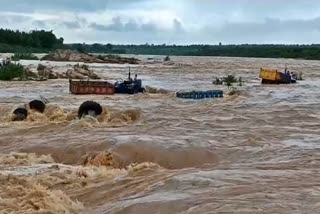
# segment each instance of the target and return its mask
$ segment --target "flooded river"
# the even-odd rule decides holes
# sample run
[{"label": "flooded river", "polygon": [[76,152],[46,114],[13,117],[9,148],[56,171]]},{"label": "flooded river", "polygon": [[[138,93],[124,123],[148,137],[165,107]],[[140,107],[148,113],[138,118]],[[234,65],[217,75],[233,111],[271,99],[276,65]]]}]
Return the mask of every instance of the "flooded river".
[{"label": "flooded river", "polygon": [[[0,89],[0,213],[110,213],[115,214],[166,213],[196,214],[215,213],[320,213],[320,61],[269,59],[194,57],[173,57],[174,65],[144,64],[131,67],[131,73],[137,73],[145,85],[169,90],[169,93],[102,96],[76,96],[69,93],[68,80],[53,80],[41,82],[0,82]],[[245,82],[243,87],[235,86],[240,90],[240,94],[222,98],[201,100],[185,100],[176,98],[174,92],[182,90],[207,89],[220,89],[227,91],[226,86],[216,86],[212,84],[213,77],[227,74],[240,75]],[[289,70],[303,72],[305,80],[292,85],[260,85],[259,67],[283,69],[287,63]],[[13,109],[40,96],[50,100],[44,116],[34,113],[25,122],[10,122],[8,118]],[[95,100],[104,106],[103,115],[97,119],[87,118],[81,120],[73,119],[80,104],[87,100]],[[128,65],[91,64],[96,73],[111,80],[127,77]],[[73,63],[46,62],[57,70],[65,71]],[[38,61],[22,61],[23,64],[36,68]]]}]

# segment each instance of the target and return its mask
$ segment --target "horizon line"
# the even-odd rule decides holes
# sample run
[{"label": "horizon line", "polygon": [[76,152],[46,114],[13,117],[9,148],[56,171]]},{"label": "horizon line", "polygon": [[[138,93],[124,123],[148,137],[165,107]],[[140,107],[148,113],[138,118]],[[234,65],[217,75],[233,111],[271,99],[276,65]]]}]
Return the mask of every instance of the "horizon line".
[{"label": "horizon line", "polygon": [[320,43],[300,43],[302,44],[294,43],[287,43],[289,44],[281,43],[240,43],[236,44],[232,43],[220,44],[210,44],[200,43],[180,44],[176,44],[156,43],[158,44],[152,43],[105,43],[100,43],[96,42],[90,43],[82,42],[84,43],[76,42],[72,42],[74,43],[67,42],[69,43],[63,43],[66,45],[72,45],[76,44],[87,45],[92,45],[96,44],[101,45],[107,45],[109,44],[119,46],[125,46],[129,45],[140,46],[251,46],[255,45],[258,46],[277,46],[275,45],[284,46],[313,46],[320,45]]}]

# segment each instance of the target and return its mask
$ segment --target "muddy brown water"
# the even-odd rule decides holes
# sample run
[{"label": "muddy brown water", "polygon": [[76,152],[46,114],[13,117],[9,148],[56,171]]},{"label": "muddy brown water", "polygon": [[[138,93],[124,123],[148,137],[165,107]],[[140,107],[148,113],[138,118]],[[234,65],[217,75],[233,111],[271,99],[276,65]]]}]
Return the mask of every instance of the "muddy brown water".
[{"label": "muddy brown water", "polygon": [[[0,132],[0,211],[4,213],[152,213],[319,213],[320,203],[320,62],[299,60],[198,57],[173,57],[175,65],[144,64],[131,67],[131,73],[137,73],[145,85],[171,90],[170,94],[149,94],[102,96],[77,96],[69,94],[67,80],[52,80],[44,82],[0,82],[0,111],[1,115]],[[181,90],[208,89],[221,89],[226,91],[226,86],[212,86],[213,77],[234,74],[242,77],[245,82],[239,95],[227,96],[221,99],[191,100],[176,99],[174,92]],[[290,70],[303,72],[305,80],[292,85],[261,85],[258,75],[259,67],[284,68],[287,63]],[[9,122],[9,116],[13,109],[39,96],[45,96],[50,102],[44,116],[33,112],[26,122]],[[85,100],[94,100],[104,105],[104,113],[99,119],[87,118],[80,120],[74,118],[78,106]],[[127,78],[128,65],[91,64],[92,68],[99,74],[109,79]],[[65,70],[73,63],[45,62],[58,70]],[[35,69],[38,61],[21,61]],[[92,157],[92,165],[83,165],[85,157]]]}]

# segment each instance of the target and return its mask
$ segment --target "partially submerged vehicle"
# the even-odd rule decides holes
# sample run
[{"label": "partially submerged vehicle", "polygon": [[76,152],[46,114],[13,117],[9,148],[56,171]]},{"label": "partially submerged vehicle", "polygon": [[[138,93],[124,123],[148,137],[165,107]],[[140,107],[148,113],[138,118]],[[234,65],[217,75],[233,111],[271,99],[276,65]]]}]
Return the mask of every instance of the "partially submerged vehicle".
[{"label": "partially submerged vehicle", "polygon": [[221,90],[209,90],[207,91],[200,91],[182,92],[178,92],[176,93],[176,97],[186,99],[197,99],[214,98],[222,98],[223,96],[223,91]]},{"label": "partially submerged vehicle", "polygon": [[72,94],[76,94],[78,95],[83,94],[81,95],[88,94],[92,94],[109,95],[113,95],[115,92],[115,86],[107,81],[93,80],[75,80],[69,79],[69,90]]},{"label": "partially submerged vehicle", "polygon": [[146,90],[142,87],[142,80],[137,78],[137,74],[136,74],[134,79],[131,78],[131,74],[129,70],[128,78],[127,80],[117,81],[114,86],[115,86],[115,93],[126,94],[131,94],[142,93]]},{"label": "partially submerged vehicle", "polygon": [[137,93],[144,92],[144,88],[142,86],[142,81],[141,79],[137,79],[137,74],[133,80],[130,76],[130,70],[129,72],[129,76],[127,80],[124,80],[118,81],[114,84],[111,83],[105,80],[75,80],[69,79],[69,91],[73,94],[93,94],[108,95],[112,95],[116,93],[125,94],[133,94]]},{"label": "partially submerged vehicle", "polygon": [[264,84],[285,84],[296,83],[296,75],[293,73],[289,74],[291,73],[285,69],[285,72],[279,72],[278,70],[274,69],[266,69],[262,68],[261,67],[259,76],[262,80],[261,83]]}]

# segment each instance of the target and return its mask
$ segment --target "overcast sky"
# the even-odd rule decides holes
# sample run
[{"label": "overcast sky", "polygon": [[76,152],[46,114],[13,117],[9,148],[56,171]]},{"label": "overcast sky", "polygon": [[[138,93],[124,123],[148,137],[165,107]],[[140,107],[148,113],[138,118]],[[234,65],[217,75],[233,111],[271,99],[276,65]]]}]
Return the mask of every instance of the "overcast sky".
[{"label": "overcast sky", "polygon": [[18,29],[26,31],[37,29],[53,30],[58,37],[63,37],[66,43],[83,42],[89,43],[138,44],[150,43],[159,44],[216,44],[220,42],[224,44],[255,43],[268,43],[303,44],[320,43],[320,0],[314,0],[0,0],[0,27],[5,28]]}]

